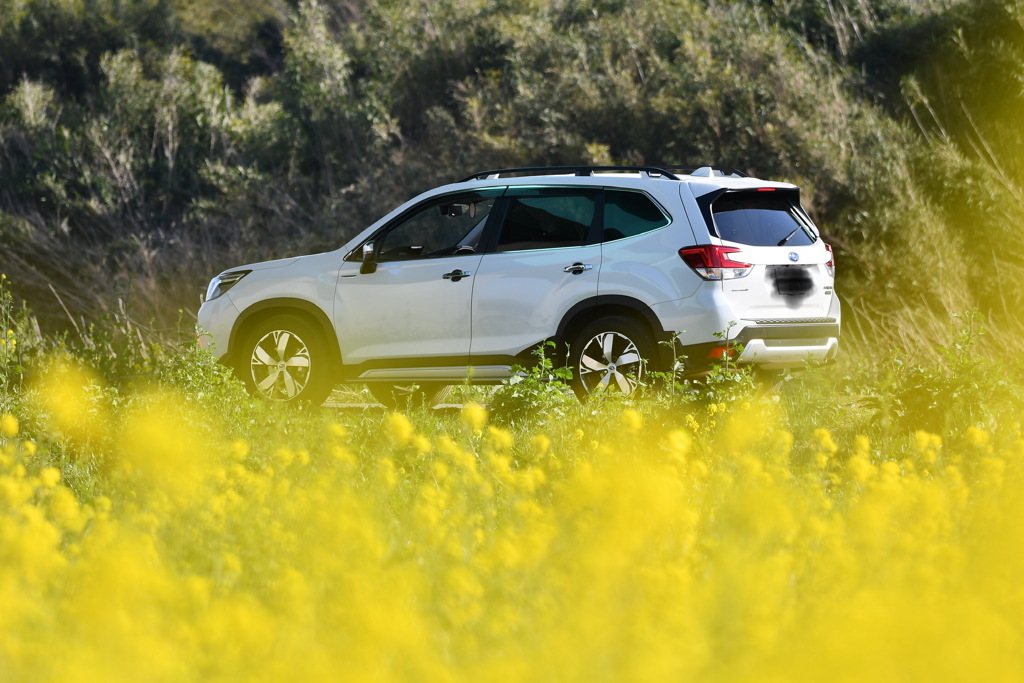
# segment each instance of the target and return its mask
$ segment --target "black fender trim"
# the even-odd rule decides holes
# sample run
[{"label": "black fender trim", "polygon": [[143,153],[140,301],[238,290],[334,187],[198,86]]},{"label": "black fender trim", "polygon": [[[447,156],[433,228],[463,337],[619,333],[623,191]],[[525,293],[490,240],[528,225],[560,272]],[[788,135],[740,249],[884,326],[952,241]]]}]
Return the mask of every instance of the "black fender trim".
[{"label": "black fender trim", "polygon": [[624,295],[599,295],[574,304],[563,317],[558,327],[555,337],[557,347],[556,354],[560,353],[568,344],[575,328],[604,315],[626,314],[638,319],[646,324],[651,331],[656,344],[658,359],[652,359],[664,368],[673,353],[662,342],[670,339],[671,335],[665,331],[658,317],[651,308],[639,300]]},{"label": "black fender trim", "polygon": [[627,308],[635,315],[639,315],[648,325],[657,337],[665,337],[665,332],[658,318],[652,309],[642,302],[636,299],[620,295],[599,295],[580,302],[571,307],[563,317],[556,332],[556,338],[559,342],[566,341],[566,336],[570,325],[582,315],[591,312],[595,309],[610,308]]},{"label": "black fender trim", "polygon": [[336,333],[328,315],[323,309],[308,300],[282,297],[260,301],[246,308],[238,317],[232,329],[228,344],[229,352],[223,357],[229,362],[235,359],[236,351],[240,342],[257,321],[267,316],[280,314],[295,315],[312,320],[321,332],[334,361],[332,365],[337,379],[342,375],[342,360]]}]

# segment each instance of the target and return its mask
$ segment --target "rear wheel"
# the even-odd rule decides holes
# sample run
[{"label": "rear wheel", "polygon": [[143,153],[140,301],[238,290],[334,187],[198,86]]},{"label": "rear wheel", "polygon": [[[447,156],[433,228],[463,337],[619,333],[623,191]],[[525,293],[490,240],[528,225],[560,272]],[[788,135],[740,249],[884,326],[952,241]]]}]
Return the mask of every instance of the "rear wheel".
[{"label": "rear wheel", "polygon": [[630,395],[636,391],[644,371],[644,362],[652,357],[653,347],[650,335],[642,326],[631,318],[615,316],[597,320],[585,326],[571,343],[568,363],[574,374],[570,383],[577,396],[582,399],[596,392],[609,391]]},{"label": "rear wheel", "polygon": [[314,405],[321,405],[332,389],[327,347],[317,330],[303,319],[287,315],[277,315],[260,322],[244,339],[238,371],[249,392],[266,400],[287,403],[308,403]]},{"label": "rear wheel", "polygon": [[416,407],[432,408],[439,404],[448,396],[452,387],[449,385],[432,382],[397,385],[390,384],[374,383],[367,384],[367,388],[376,400],[384,406],[390,409],[403,410]]}]

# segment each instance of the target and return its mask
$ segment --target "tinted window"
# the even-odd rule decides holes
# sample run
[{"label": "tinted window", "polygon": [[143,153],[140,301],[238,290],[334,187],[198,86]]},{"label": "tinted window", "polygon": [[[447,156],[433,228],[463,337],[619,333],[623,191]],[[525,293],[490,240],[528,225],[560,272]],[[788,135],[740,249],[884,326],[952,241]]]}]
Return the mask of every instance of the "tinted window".
[{"label": "tinted window", "polygon": [[468,197],[447,197],[424,206],[391,228],[377,239],[378,258],[383,261],[454,255],[475,252],[488,217],[496,199],[476,196]]},{"label": "tinted window", "polygon": [[536,196],[509,197],[508,214],[498,242],[498,251],[509,251],[586,245],[595,213],[596,196],[593,192],[585,195]]},{"label": "tinted window", "polygon": [[811,227],[790,201],[771,197],[771,193],[726,193],[719,198],[711,205],[718,236],[725,240],[753,246],[777,246],[782,243],[788,246],[812,245],[815,240]]},{"label": "tinted window", "polygon": [[603,240],[609,241],[637,235],[668,225],[670,221],[650,198],[639,192],[608,190],[605,197]]}]

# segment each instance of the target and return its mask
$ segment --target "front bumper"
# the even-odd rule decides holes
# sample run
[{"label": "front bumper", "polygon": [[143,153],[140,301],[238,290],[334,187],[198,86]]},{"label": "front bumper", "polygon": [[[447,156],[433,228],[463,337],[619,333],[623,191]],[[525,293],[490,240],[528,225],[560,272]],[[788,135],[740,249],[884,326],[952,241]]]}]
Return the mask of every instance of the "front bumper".
[{"label": "front bumper", "polygon": [[197,335],[199,346],[219,359],[225,359],[230,352],[229,345],[232,328],[240,313],[226,294],[211,301],[204,302],[197,315]]}]

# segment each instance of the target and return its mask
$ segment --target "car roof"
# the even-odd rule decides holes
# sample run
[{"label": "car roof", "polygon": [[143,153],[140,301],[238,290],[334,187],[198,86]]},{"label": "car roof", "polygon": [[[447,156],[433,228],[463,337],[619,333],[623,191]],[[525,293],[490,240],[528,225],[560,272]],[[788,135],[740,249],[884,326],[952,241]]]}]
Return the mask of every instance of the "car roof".
[{"label": "car roof", "polygon": [[446,192],[473,188],[503,186],[608,186],[635,189],[649,189],[654,184],[693,184],[694,194],[699,195],[718,189],[734,190],[753,189],[767,187],[782,189],[796,189],[793,184],[750,177],[735,169],[709,166],[695,168],[691,167],[609,166],[574,166],[570,167],[535,167],[502,169],[479,172],[451,185],[436,189]]}]

